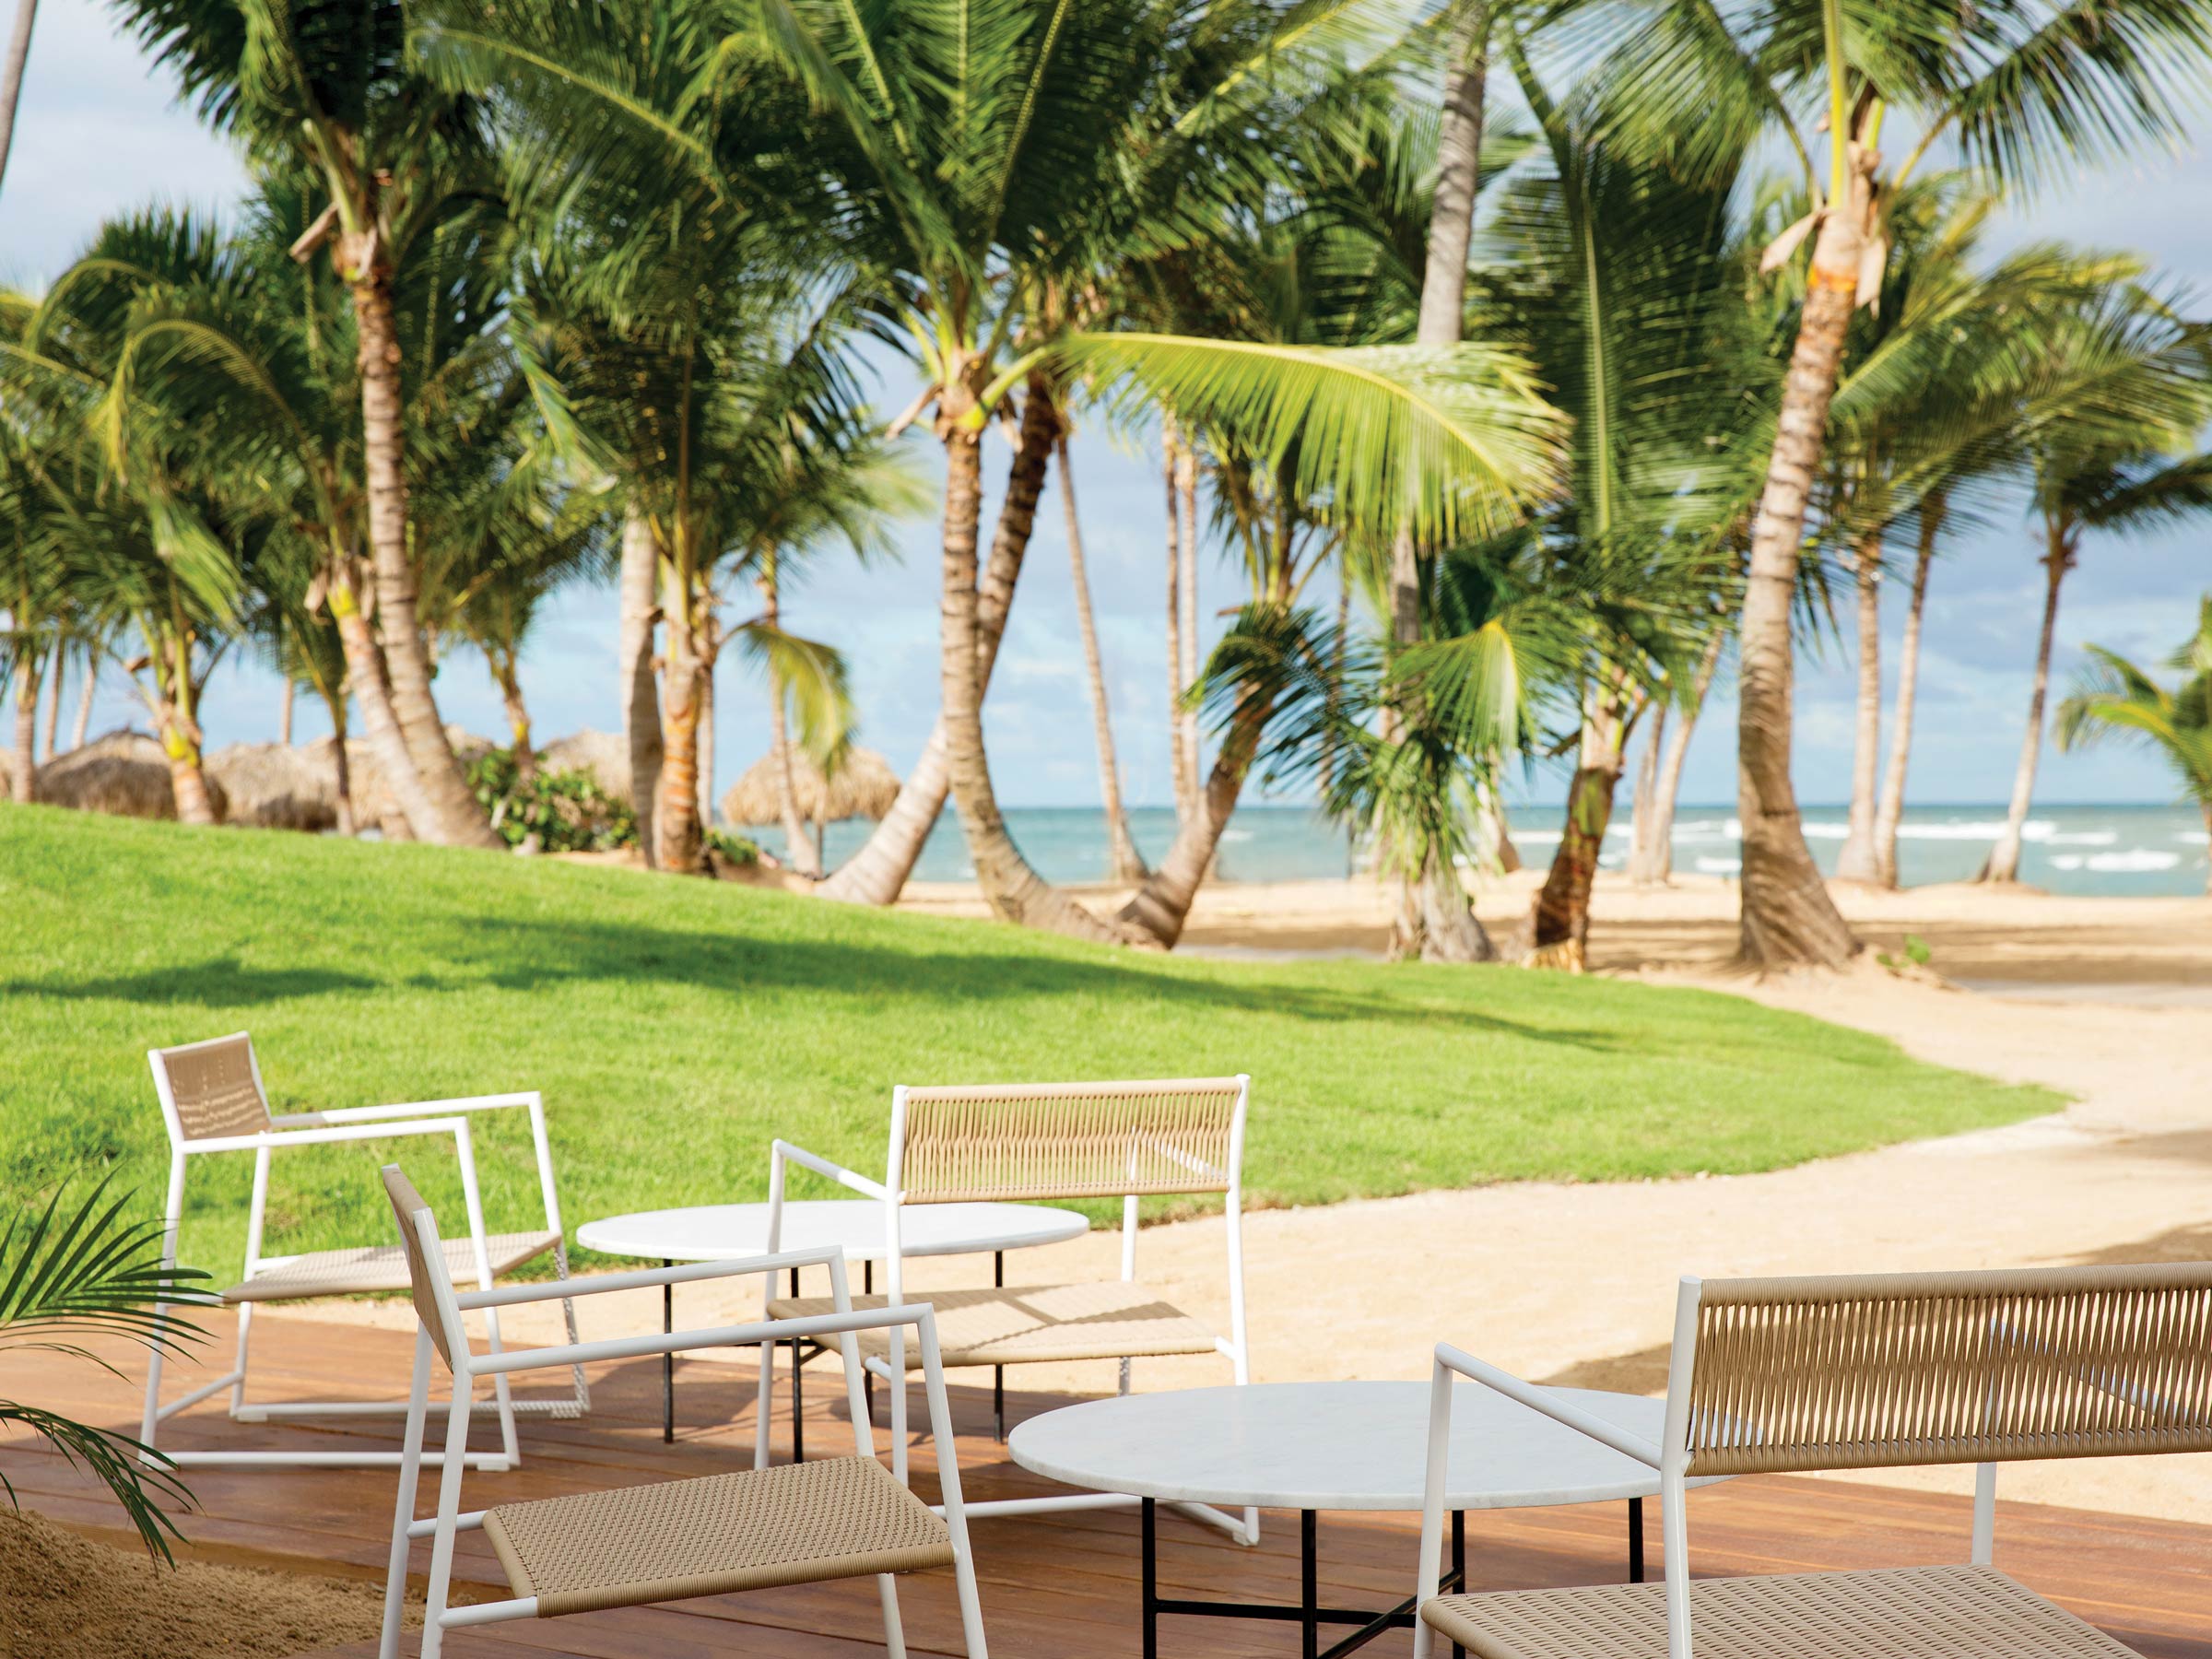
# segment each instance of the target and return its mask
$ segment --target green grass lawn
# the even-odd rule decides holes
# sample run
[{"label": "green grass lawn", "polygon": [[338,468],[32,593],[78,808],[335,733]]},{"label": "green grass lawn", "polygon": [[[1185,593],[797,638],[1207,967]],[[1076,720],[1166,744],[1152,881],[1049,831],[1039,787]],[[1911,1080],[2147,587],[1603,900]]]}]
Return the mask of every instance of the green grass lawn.
[{"label": "green grass lawn", "polygon": [[[166,1145],[144,1051],[247,1028],[279,1112],[534,1088],[545,1094],[569,1224],[620,1210],[762,1196],[771,1135],[878,1169],[893,1084],[1251,1073],[1253,1080],[1247,1180],[1257,1202],[1290,1205],[1527,1177],[1608,1180],[1761,1170],[1885,1142],[2009,1121],[2053,1109],[2057,1096],[1912,1062],[1888,1041],[1724,995],[1512,970],[1207,961],[1090,947],[996,925],[892,915],[744,888],[502,856],[253,831],[204,831],[0,804],[0,1201],[17,1203],[75,1171],[113,1169],[158,1205]],[[383,1241],[391,1223],[369,1172],[381,1155],[399,1156],[434,1202],[457,1203],[449,1155],[420,1140],[276,1156],[268,1249]],[[184,1256],[220,1273],[236,1265],[252,1159],[241,1155],[195,1160]],[[536,1191],[519,1116],[483,1146],[490,1225],[524,1226]]]}]

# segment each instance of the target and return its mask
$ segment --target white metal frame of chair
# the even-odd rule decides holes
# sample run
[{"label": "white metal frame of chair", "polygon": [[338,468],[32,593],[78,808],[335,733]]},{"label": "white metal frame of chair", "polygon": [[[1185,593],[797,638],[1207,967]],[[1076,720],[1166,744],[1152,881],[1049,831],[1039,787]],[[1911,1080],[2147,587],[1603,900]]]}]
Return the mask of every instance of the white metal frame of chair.
[{"label": "white metal frame of chair", "polygon": [[[527,1111],[547,1230],[559,1235],[553,1249],[558,1285],[569,1281],[569,1266],[541,1096],[533,1091],[268,1116],[268,1130],[236,1135],[187,1135],[164,1058],[243,1040],[254,1087],[265,1109],[266,1094],[249,1037],[239,1034],[147,1052],[171,1146],[162,1257],[163,1268],[175,1265],[188,1159],[196,1156],[251,1151],[255,1157],[241,1283],[298,1258],[261,1254],[272,1154],[276,1149],[406,1136],[452,1135],[455,1146],[479,1290],[493,1287],[469,1116],[500,1109]],[[151,1355],[139,1439],[150,1453],[157,1448],[158,1425],[228,1388],[231,1419],[251,1424],[287,1418],[404,1415],[406,1400],[248,1403],[246,1393],[254,1301],[240,1301],[232,1369],[165,1405],[159,1400],[164,1359],[158,1348]],[[517,1415],[578,1418],[589,1409],[588,1382],[578,1364],[568,1397],[516,1401],[503,1374],[494,1381],[500,1450],[465,1453],[472,1465],[492,1472],[520,1464]],[[401,1461],[394,1452],[162,1451],[161,1455],[182,1466],[390,1467]],[[496,1306],[484,1310],[488,1344],[496,1353],[500,1342]],[[569,1337],[578,1338],[573,1302],[562,1297]]]},{"label": "white metal frame of chair", "polygon": [[[1661,1441],[1658,1445],[1585,1411],[1552,1390],[1525,1381],[1444,1342],[1435,1347],[1418,1582],[1415,1659],[1430,1659],[1437,1633],[1417,1612],[1438,1595],[1444,1527],[1452,1394],[1455,1374],[1484,1385],[1653,1468],[1657,1473],[1662,1509],[1664,1589],[1668,1659],[1692,1659],[1690,1583],[1688,1559],[1687,1494],[1692,1462],[1692,1396],[1704,1280],[1685,1275],[1679,1284]],[[1997,1464],[1950,1454],[1931,1444],[1928,1455],[1891,1460],[1892,1464],[1941,1465],[1973,1462],[1975,1476],[1969,1565],[1983,1569],[1993,1565]],[[2142,1392],[2095,1369],[2068,1365],[2074,1380],[2093,1391],[2140,1406]],[[2052,1270],[2055,1274],[2126,1274],[2129,1268]],[[2014,1336],[2021,1352],[2034,1352],[2039,1340]],[[2085,1454],[2050,1448],[2036,1454],[2050,1457]],[[2011,1335],[1999,1316],[1992,1329]],[[1809,1467],[1803,1464],[1783,1464],[1778,1469]],[[1983,1407],[1994,1415],[1994,1395]],[[2003,1279],[2004,1274],[1983,1274],[1983,1279]],[[1878,1275],[1862,1282],[1879,1285]]]},{"label": "white metal frame of chair", "polygon": [[[924,1385],[943,1502],[935,1507],[949,1532],[967,1659],[988,1659],[933,1310],[925,1304],[853,1311],[841,1252],[831,1248],[585,1277],[560,1285],[525,1285],[458,1293],[438,1275],[430,1285],[451,1359],[453,1386],[435,1515],[418,1518],[415,1512],[420,1468],[437,1455],[426,1451],[429,1380],[436,1346],[428,1323],[418,1324],[388,1569],[379,1659],[398,1659],[410,1546],[427,1536],[432,1547],[420,1659],[438,1659],[446,1630],[538,1617],[538,1598],[528,1596],[454,1607],[447,1606],[457,1534],[482,1527],[487,1511],[462,1512],[458,1504],[471,1396],[477,1380],[489,1377],[497,1386],[516,1372],[644,1358],[697,1349],[801,1340],[834,1340],[841,1352],[856,1450],[877,1458],[873,1426],[862,1398],[856,1331],[915,1326],[924,1359]],[[594,1295],[757,1273],[768,1275],[817,1265],[829,1269],[837,1312],[815,1318],[764,1322],[478,1356],[467,1347],[465,1314],[566,1296]],[[877,1574],[889,1659],[906,1654],[894,1574]],[[440,1248],[433,1216],[426,1206],[412,1216],[424,1258],[435,1262]]]},{"label": "white metal frame of chair", "polygon": [[[787,1164],[795,1164],[884,1205],[888,1297],[895,1304],[902,1294],[901,1209],[908,1201],[900,1183],[910,1088],[894,1088],[886,1177],[881,1182],[779,1137],[771,1145],[768,1246],[773,1251],[779,1243]],[[1226,1175],[1225,1213],[1231,1335],[1215,1338],[1215,1350],[1230,1359],[1234,1385],[1250,1382],[1241,1231],[1241,1168],[1251,1080],[1247,1073],[1230,1078],[1238,1086],[1229,1132],[1228,1166]],[[968,1505],[969,1514],[1000,1516],[1136,1506],[1143,1500],[1132,1494],[1075,1493],[1027,1499],[994,1500]],[[864,1360],[868,1374],[885,1379],[889,1400],[893,1473],[906,1479],[906,1414],[903,1335],[892,1332],[890,1359]],[[1209,1504],[1179,1501],[1171,1506],[1250,1547],[1259,1540],[1259,1511],[1247,1508],[1240,1518]],[[767,1467],[773,1385],[772,1344],[761,1347],[756,1465]],[[1139,1198],[1123,1194],[1121,1282],[1134,1282]],[[1118,1393],[1130,1391],[1132,1360],[1119,1361]],[[769,1280],[763,1302],[774,1299],[773,1283]]]}]

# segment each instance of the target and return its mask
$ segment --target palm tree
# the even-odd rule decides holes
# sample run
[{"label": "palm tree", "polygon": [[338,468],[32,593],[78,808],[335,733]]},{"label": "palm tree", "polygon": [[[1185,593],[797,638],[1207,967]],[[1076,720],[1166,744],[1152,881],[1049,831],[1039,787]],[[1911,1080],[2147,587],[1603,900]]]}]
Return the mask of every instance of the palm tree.
[{"label": "palm tree", "polygon": [[1140,882],[1149,874],[1130,830],[1122,799],[1108,692],[1093,612],[1067,437],[1064,431],[1056,447],[1070,563],[1071,583],[1084,654],[1100,778],[1101,806],[1108,833],[1110,878],[1118,882]]},{"label": "palm tree", "polygon": [[[2057,735],[2061,750],[2074,751],[2109,737],[2131,737],[2157,752],[2176,772],[2184,794],[2196,803],[2208,831],[2212,831],[2212,594],[2201,600],[2197,633],[2167,663],[2184,676],[2179,687],[2170,690],[2122,655],[2098,645],[2087,647],[2092,660],[2057,712]],[[2207,877],[2207,891],[2212,893],[2212,876]]]},{"label": "palm tree", "polygon": [[[1636,94],[1635,139],[1681,169],[1732,161],[1753,134],[1776,129],[1795,156],[1818,206],[1769,250],[1770,264],[1783,265],[1809,239],[1812,261],[1757,518],[1740,634],[1739,814],[1743,826],[1741,959],[1760,969],[1840,964],[1858,947],[1806,848],[1790,774],[1794,615],[1808,501],[1818,477],[1852,312],[1877,294],[1888,246],[1884,210],[1938,140],[1955,143],[1968,175],[1992,189],[2072,175],[2137,139],[2178,133],[2190,88],[2212,56],[2212,33],[2196,6],[2111,6],[2102,0],[2006,0],[1968,7],[1923,0],[1795,0],[1744,12],[1705,0],[1659,0],[1649,19],[1598,73]],[[1900,163],[1887,172],[1881,135],[1891,118],[1917,135]],[[1808,134],[1798,113],[1812,104],[1816,93],[1818,123]],[[1825,128],[1825,167],[1815,165]]]},{"label": "palm tree", "polygon": [[[176,1310],[214,1304],[217,1299],[201,1287],[206,1272],[163,1265],[163,1224],[158,1219],[130,1221],[125,1214],[129,1197],[109,1200],[104,1180],[76,1207],[65,1213],[65,1182],[42,1208],[19,1207],[0,1234],[0,1350],[38,1350],[92,1359],[83,1342],[93,1335],[123,1337],[176,1359],[204,1335]],[[0,1425],[16,1425],[46,1441],[68,1461],[101,1482],[123,1507],[148,1553],[174,1565],[168,1539],[182,1536],[161,1505],[192,1499],[168,1456],[127,1436],[83,1423],[65,1414],[26,1402],[0,1399]],[[15,1489],[1,1480],[12,1503]]]},{"label": "palm tree", "polygon": [[19,803],[34,798],[37,712],[42,663],[71,598],[65,568],[53,556],[45,526],[52,504],[39,438],[14,418],[0,415],[0,604],[7,618],[0,641],[0,686],[14,686],[15,712],[10,794]]},{"label": "palm tree", "polygon": [[1978,878],[1998,883],[2017,881],[2026,818],[2030,810],[2043,734],[2043,720],[2061,584],[2078,559],[2083,535],[2093,531],[2126,533],[2212,509],[2212,455],[2197,454],[2171,460],[2172,450],[2191,441],[2212,408],[2212,357],[2206,348],[2212,336],[2197,329],[2185,329],[2178,362],[2170,359],[2160,367],[2179,370],[2187,381],[2175,390],[2195,395],[2183,421],[2169,419],[2142,434],[2138,446],[2121,448],[2082,443],[2078,429],[2036,450],[2033,497],[2041,525],[2044,597],[2023,741],[2004,828]]},{"label": "palm tree", "polygon": [[[809,0],[773,0],[756,14],[735,14],[672,100],[606,54],[545,77],[540,20],[475,4],[441,10],[425,45],[457,68],[495,76],[508,94],[579,115],[540,117],[544,132],[602,135],[618,120],[661,136],[665,159],[704,190],[732,190],[717,161],[751,116],[735,76],[771,53],[830,126],[811,132],[806,152],[827,193],[818,219],[840,229],[846,266],[870,275],[870,291],[922,371],[923,393],[893,427],[928,418],[947,459],[942,532],[942,762],[926,751],[877,837],[896,840],[868,865],[895,890],[939,806],[938,767],[954,794],[981,884],[998,914],[1102,940],[1159,939],[1141,912],[1110,923],[1090,915],[1037,877],[1006,834],[982,745],[981,696],[1060,426],[1052,394],[1054,376],[1091,372],[1117,383],[1135,376],[1194,425],[1242,425],[1259,452],[1281,454],[1309,427],[1357,439],[1300,446],[1312,492],[1334,489],[1346,514],[1411,515],[1424,530],[1480,518],[1537,474],[1547,415],[1530,388],[1484,353],[1449,362],[1385,355],[1355,365],[1310,351],[1274,352],[1135,334],[1068,334],[1027,308],[1039,293],[1080,291],[1120,249],[1202,234],[1254,182],[1263,157],[1249,134],[1326,79],[1362,18],[1351,3],[1287,10],[1245,0],[1188,31],[1165,0],[1125,0],[1081,10],[1013,4],[982,14],[902,4],[865,13]],[[988,561],[980,549],[982,428],[1018,404],[1017,455]],[[1064,321],[1091,323],[1085,307],[1068,306]]]},{"label": "palm tree", "polygon": [[4,183],[23,79],[35,23],[37,0],[18,0],[5,60],[0,62],[0,183]]},{"label": "palm tree", "polygon": [[322,700],[330,724],[335,791],[335,826],[338,834],[351,836],[356,830],[348,753],[348,662],[339,631],[326,606],[312,604],[323,551],[310,536],[276,534],[266,539],[253,570],[253,608],[247,626],[266,665],[284,678],[288,691],[304,684]]},{"label": "palm tree", "polygon": [[463,257],[498,220],[477,109],[466,97],[441,92],[417,73],[405,50],[406,0],[368,0],[340,8],[305,0],[116,0],[115,9],[159,61],[170,65],[210,124],[239,136],[264,175],[288,182],[312,177],[325,203],[291,247],[300,261],[324,248],[350,299],[355,326],[368,546],[374,572],[378,629],[393,707],[430,814],[415,830],[428,840],[493,848],[503,846],[469,787],[435,707],[430,658],[417,618],[419,575],[409,547],[408,341],[395,290],[412,264],[441,265]]}]

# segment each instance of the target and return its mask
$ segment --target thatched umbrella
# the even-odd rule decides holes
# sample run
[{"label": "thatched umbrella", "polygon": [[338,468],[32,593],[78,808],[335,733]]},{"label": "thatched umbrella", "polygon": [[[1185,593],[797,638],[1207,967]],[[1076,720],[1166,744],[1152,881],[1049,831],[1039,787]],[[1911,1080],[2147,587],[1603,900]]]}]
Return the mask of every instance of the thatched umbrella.
[{"label": "thatched umbrella", "polygon": [[[81,810],[155,819],[174,819],[177,815],[169,763],[161,745],[150,735],[119,728],[37,769],[33,797],[40,802]],[[228,799],[220,782],[211,776],[208,780],[210,798],[218,822],[227,816]]]},{"label": "thatched umbrella", "polygon": [[629,802],[632,786],[627,743],[624,737],[587,728],[538,747],[538,759],[542,770],[581,771],[592,779],[605,794],[615,800]]},{"label": "thatched umbrella", "polygon": [[881,819],[889,810],[899,793],[900,780],[882,755],[857,746],[846,751],[841,766],[827,779],[806,748],[794,744],[774,748],[747,770],[722,798],[721,813],[727,823],[748,826],[781,825],[780,773],[787,749],[793,803],[799,818],[814,824],[818,864],[826,823],[861,817]]},{"label": "thatched umbrella", "polygon": [[333,742],[326,738],[302,747],[277,744],[232,744],[207,756],[206,773],[229,794],[230,823],[317,833],[338,827],[337,782]]}]

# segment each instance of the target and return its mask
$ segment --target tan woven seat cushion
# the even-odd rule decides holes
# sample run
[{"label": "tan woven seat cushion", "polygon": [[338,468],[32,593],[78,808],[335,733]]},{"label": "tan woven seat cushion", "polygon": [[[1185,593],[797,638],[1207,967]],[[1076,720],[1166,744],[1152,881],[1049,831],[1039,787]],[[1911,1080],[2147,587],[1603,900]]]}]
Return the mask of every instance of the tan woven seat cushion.
[{"label": "tan woven seat cushion", "polygon": [[[1116,1282],[908,1293],[909,1303],[926,1303],[935,1309],[943,1361],[948,1367],[1127,1358],[1214,1352],[1216,1340],[1208,1328],[1141,1284]],[[830,1298],[786,1298],[770,1303],[772,1318],[819,1316],[835,1312]],[[888,1356],[891,1333],[869,1329],[856,1334],[864,1356]],[[910,1327],[905,1346],[908,1369],[921,1368],[919,1346]],[[888,1299],[879,1295],[853,1298],[854,1308],[881,1308]]]},{"label": "tan woven seat cushion", "polygon": [[484,1527],[517,1596],[536,1596],[539,1618],[861,1575],[907,1571],[951,1564],[954,1556],[946,1524],[871,1457],[853,1456],[500,1506],[487,1512]]},{"label": "tan woven seat cushion", "polygon": [[[397,1244],[308,1253],[267,1268],[222,1293],[225,1302],[273,1301],[410,1288],[410,1275],[404,1253]],[[488,1235],[486,1242],[491,1271],[496,1277],[547,1252],[560,1241],[561,1234],[550,1230]],[[440,1241],[450,1275],[461,1285],[474,1287],[477,1270],[473,1243],[466,1236]]]},{"label": "tan woven seat cushion", "polygon": [[[2132,1651],[1991,1568],[1942,1567],[1724,1579],[1694,1583],[1690,1587],[1692,1646],[1698,1659],[2135,1659]],[[1648,1584],[1441,1597],[1423,1606],[1422,1618],[1440,1633],[1486,1659],[1665,1659],[1667,1639],[1664,1584]]]}]

